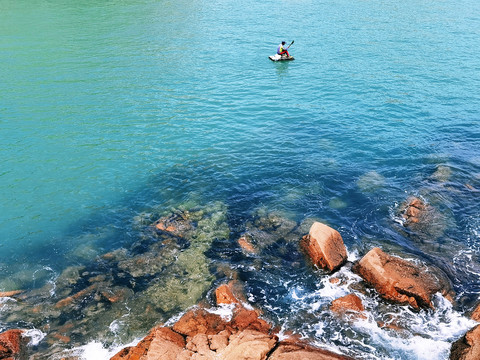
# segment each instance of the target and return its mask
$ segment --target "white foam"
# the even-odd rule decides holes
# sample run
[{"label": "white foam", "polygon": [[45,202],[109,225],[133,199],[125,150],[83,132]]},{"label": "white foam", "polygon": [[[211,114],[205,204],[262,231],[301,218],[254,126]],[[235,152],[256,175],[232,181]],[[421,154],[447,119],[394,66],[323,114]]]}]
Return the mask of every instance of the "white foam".
[{"label": "white foam", "polygon": [[136,339],[130,343],[121,345],[115,345],[111,347],[107,348],[100,342],[97,341],[93,341],[85,345],[66,351],[64,355],[71,356],[76,356],[83,360],[108,360],[125,347],[136,346],[141,339]]},{"label": "white foam", "polygon": [[233,316],[233,311],[237,305],[233,304],[220,304],[220,306],[214,308],[210,308],[206,310],[210,313],[212,313],[218,315],[225,321],[227,321],[227,322],[231,320]]},{"label": "white foam", "polygon": [[39,344],[42,339],[47,335],[41,331],[37,329],[31,329],[24,331],[22,335],[25,337],[31,338],[28,344],[30,346],[35,346]]},{"label": "white foam", "polygon": [[[353,328],[362,333],[370,334],[369,346],[373,346],[374,354],[378,348],[387,347],[391,358],[377,357],[383,359],[396,359],[400,358],[422,360],[442,360],[448,357],[452,341],[458,338],[477,323],[466,318],[461,314],[453,310],[452,304],[438,293],[434,299],[436,311],[429,311],[413,312],[409,307],[399,307],[399,312],[391,315],[404,321],[407,328],[403,331],[392,331],[380,327],[375,319],[371,315],[366,319],[360,319],[353,324]],[[368,346],[364,343],[363,347]]]}]

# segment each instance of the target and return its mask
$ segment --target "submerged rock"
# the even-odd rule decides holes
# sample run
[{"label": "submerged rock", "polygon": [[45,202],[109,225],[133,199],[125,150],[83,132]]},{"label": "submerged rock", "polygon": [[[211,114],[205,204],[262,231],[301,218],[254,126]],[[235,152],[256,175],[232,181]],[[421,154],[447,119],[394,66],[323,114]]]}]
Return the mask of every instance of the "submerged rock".
[{"label": "submerged rock", "polygon": [[388,255],[379,248],[374,248],[363,257],[359,262],[354,265],[353,270],[359,275],[370,285],[376,289],[383,298],[401,304],[407,304],[415,309],[426,308],[434,308],[432,300],[433,295],[439,292],[451,299],[451,285],[447,277],[438,269],[422,265],[418,265],[395,256]]},{"label": "submerged rock", "polygon": [[440,212],[434,207],[418,197],[411,196],[401,205],[399,210],[402,218],[404,227],[412,231],[421,241],[431,242],[443,235],[447,227],[447,219],[445,215]]},{"label": "submerged rock", "polygon": [[436,170],[432,175],[431,177],[435,180],[441,182],[445,182],[449,181],[452,174],[452,170],[449,166],[443,165],[439,165]]},{"label": "submerged rock", "polygon": [[359,177],[357,184],[361,191],[366,192],[373,192],[382,187],[385,185],[385,178],[377,172],[375,171],[371,171]]},{"label": "submerged rock", "polygon": [[14,290],[12,291],[0,292],[0,297],[13,297],[22,293],[24,291],[20,290]]},{"label": "submerged rock", "polygon": [[347,252],[341,236],[337,231],[324,224],[316,222],[311,226],[309,234],[303,237],[301,242],[302,246],[306,251],[314,264],[320,268],[325,269],[331,272],[336,270],[346,262],[347,258]]},{"label": "submerged rock", "polygon": [[480,359],[480,325],[478,325],[466,333],[463,337],[454,343],[452,345],[449,360],[476,360]]},{"label": "submerged rock", "polygon": [[288,241],[296,241],[298,238],[297,230],[298,224],[294,221],[281,214],[274,212],[269,212],[262,208],[255,212],[252,219],[245,224],[245,228],[248,229],[241,237],[238,242],[244,251],[252,253],[257,253],[282,239]]},{"label": "submerged rock", "polygon": [[256,252],[255,248],[252,243],[252,237],[248,234],[243,234],[237,241],[237,242],[242,249],[247,253],[254,253]]}]

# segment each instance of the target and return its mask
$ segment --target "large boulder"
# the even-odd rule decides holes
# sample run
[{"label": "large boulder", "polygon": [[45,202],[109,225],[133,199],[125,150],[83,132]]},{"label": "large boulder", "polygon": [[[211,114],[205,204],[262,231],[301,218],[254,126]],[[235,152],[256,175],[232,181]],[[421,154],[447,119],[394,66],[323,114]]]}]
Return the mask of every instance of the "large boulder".
[{"label": "large boulder", "polygon": [[449,360],[476,360],[480,359],[480,325],[478,325],[472,329],[465,334],[461,339],[452,344]]},{"label": "large boulder", "polygon": [[308,254],[314,264],[320,268],[325,269],[331,272],[336,270],[346,262],[347,258],[347,252],[341,236],[337,231],[326,225],[316,221],[311,227],[309,233],[302,238],[302,246]]},{"label": "large boulder", "polygon": [[418,265],[395,256],[388,255],[379,248],[374,248],[365,255],[359,262],[354,265],[353,270],[359,275],[370,285],[376,289],[383,298],[401,304],[408,304],[415,309],[426,308],[434,308],[432,301],[433,295],[439,292],[450,298],[451,294],[451,285],[446,275],[437,268]]}]

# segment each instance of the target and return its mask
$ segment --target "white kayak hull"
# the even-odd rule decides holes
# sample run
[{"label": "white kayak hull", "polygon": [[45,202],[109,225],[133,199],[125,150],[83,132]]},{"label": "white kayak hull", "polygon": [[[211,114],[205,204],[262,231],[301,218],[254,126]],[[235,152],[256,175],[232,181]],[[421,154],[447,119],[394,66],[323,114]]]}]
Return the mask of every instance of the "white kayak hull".
[{"label": "white kayak hull", "polygon": [[282,56],[278,54],[274,54],[276,55],[269,56],[269,59],[273,61],[289,61],[294,60],[294,57],[292,56]]}]

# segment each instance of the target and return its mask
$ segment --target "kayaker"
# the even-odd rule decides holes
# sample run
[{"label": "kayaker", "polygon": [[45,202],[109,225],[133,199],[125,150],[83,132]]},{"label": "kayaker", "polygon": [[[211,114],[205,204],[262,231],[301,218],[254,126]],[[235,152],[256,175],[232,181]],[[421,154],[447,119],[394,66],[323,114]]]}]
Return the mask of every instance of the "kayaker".
[{"label": "kayaker", "polygon": [[281,41],[283,42],[277,47],[277,54],[283,56],[285,53],[287,57],[291,57],[290,56],[287,49],[289,48],[285,47],[286,42],[285,41]]}]

